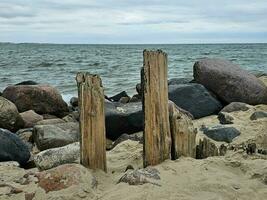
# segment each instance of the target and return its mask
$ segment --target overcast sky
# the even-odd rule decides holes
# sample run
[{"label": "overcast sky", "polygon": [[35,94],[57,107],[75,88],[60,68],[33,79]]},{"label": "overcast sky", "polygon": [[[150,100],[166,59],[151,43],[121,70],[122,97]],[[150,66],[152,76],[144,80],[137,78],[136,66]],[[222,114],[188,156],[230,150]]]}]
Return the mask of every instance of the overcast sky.
[{"label": "overcast sky", "polygon": [[212,43],[235,42],[267,42],[267,0],[185,0],[181,1],[177,0],[115,0],[0,0],[0,42],[36,42],[59,43]]}]

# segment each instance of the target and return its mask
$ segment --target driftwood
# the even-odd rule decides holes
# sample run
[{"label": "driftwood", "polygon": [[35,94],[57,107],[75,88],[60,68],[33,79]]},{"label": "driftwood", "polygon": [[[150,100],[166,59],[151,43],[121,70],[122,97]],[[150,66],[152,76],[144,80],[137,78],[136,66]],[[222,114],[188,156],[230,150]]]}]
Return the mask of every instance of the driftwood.
[{"label": "driftwood", "polygon": [[196,156],[196,129],[194,129],[192,119],[192,115],[186,111],[178,107],[172,102],[170,102],[169,105],[169,111],[170,115],[169,117],[172,142],[172,146],[171,151],[172,159],[174,160],[180,157],[181,156],[191,157],[195,158]]},{"label": "driftwood", "polygon": [[104,94],[102,85],[100,77],[96,75],[92,75],[88,73],[78,73],[76,78],[78,89],[79,102],[80,116],[80,134],[81,132],[80,141],[80,160],[81,164],[88,168],[95,169],[101,169],[105,171],[107,170],[106,163],[106,148],[105,125],[104,100]]},{"label": "driftwood", "polygon": [[146,49],[143,53],[144,59],[144,65],[141,71],[141,82],[143,94],[144,127],[144,167],[151,165],[155,165],[160,163],[166,159],[170,159],[171,147],[171,139],[169,119],[168,102],[168,94],[167,71],[167,56],[164,52],[160,51],[146,51]]}]

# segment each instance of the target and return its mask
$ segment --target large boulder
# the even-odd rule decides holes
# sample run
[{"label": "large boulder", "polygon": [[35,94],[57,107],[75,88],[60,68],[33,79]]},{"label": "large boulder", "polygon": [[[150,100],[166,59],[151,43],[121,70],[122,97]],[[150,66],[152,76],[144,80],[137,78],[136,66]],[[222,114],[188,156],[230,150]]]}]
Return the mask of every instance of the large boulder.
[{"label": "large boulder", "polygon": [[34,156],[34,162],[38,168],[38,169],[43,170],[45,170],[59,166],[67,163],[71,163],[78,162],[78,161],[80,157],[80,147],[79,142],[77,142],[61,147],[49,149],[43,151]]},{"label": "large boulder", "polygon": [[169,85],[169,99],[175,103],[176,105],[185,110],[190,112],[196,119],[218,113],[221,110],[222,106],[220,102],[208,92],[208,90],[203,86],[199,84],[193,83],[188,83],[190,84]]},{"label": "large boulder", "polygon": [[36,113],[32,110],[28,110],[30,111],[26,111],[22,113],[20,113],[20,115],[24,122],[24,127],[26,128],[30,128],[34,126],[35,124],[36,126],[36,123],[42,120],[43,120],[43,116]]},{"label": "large boulder", "polygon": [[24,123],[15,105],[10,101],[0,96],[0,128],[1,128],[7,129],[11,131],[16,131],[19,129],[24,127]]},{"label": "large boulder", "polygon": [[236,102],[242,102],[247,103],[252,105],[261,104],[267,104],[267,87],[258,79],[253,75],[242,69],[238,66],[228,61],[217,59],[210,59],[206,58],[199,61],[194,64],[194,79],[199,83],[205,86],[209,90],[216,94],[220,99],[227,103]]},{"label": "large boulder", "polygon": [[11,132],[5,129],[0,129],[0,162],[7,161],[16,161],[22,165],[25,165],[29,159],[30,157],[30,153],[27,146],[26,145],[18,136]]},{"label": "large boulder", "polygon": [[70,122],[68,123],[64,123],[49,125],[36,125],[33,130],[33,139],[36,144],[38,148],[38,149],[42,151],[50,148],[54,148],[64,146],[71,143],[76,142],[79,140],[79,124],[77,123]]},{"label": "large boulder", "polygon": [[114,103],[106,101],[105,104],[105,117],[106,131],[106,135],[109,139],[114,140],[115,140],[124,133],[129,133],[127,134],[135,133],[139,131],[143,130],[143,120],[142,103],[140,102],[130,103],[126,104]]},{"label": "large boulder", "polygon": [[10,86],[6,88],[3,92],[3,97],[13,102],[17,107],[20,113],[29,110],[34,110],[36,113],[41,114],[52,114],[57,116],[62,117],[68,112],[68,108],[67,104],[63,101],[62,97],[58,91],[55,88],[48,85],[13,85],[15,86]]}]

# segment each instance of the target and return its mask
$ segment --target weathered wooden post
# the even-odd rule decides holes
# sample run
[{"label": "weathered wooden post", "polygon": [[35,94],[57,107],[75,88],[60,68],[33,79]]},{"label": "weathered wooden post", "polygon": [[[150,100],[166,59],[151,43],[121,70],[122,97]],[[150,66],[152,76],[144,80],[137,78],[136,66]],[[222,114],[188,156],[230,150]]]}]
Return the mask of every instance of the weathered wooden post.
[{"label": "weathered wooden post", "polygon": [[144,167],[151,165],[155,165],[160,163],[166,159],[170,159],[171,142],[171,138],[169,121],[168,100],[168,94],[167,71],[167,54],[159,50],[157,51],[150,51],[144,50],[143,54],[144,60],[143,67],[141,71],[141,82],[143,93],[144,128]]},{"label": "weathered wooden post", "polygon": [[80,160],[81,164],[88,168],[95,169],[101,169],[105,171],[107,170],[106,163],[106,148],[105,125],[104,100],[104,94],[101,80],[98,75],[94,75],[87,73],[78,73],[76,78],[78,89],[80,116]]},{"label": "weathered wooden post", "polygon": [[169,102],[169,114],[170,126],[172,142],[171,154],[173,160],[177,159],[181,156],[187,156],[195,158],[196,156],[196,130],[193,125],[192,119],[193,119],[192,115],[186,111],[182,109],[177,107],[173,102]]}]

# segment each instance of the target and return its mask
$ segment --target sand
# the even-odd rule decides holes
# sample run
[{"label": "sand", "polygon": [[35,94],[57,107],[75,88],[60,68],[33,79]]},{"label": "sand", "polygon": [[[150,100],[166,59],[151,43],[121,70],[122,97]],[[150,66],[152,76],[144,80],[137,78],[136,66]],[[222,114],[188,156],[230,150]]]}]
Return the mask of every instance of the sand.
[{"label": "sand", "polygon": [[[96,171],[89,170],[96,178],[98,183],[96,188],[93,190],[84,191],[83,187],[89,187],[90,183],[84,183],[78,187],[72,187],[58,191],[45,193],[43,189],[39,188],[33,178],[28,185],[23,185],[19,183],[20,178],[26,173],[31,171],[35,172],[37,169],[26,170],[22,169],[17,166],[5,166],[0,163],[0,184],[9,184],[24,191],[18,194],[9,193],[10,188],[4,186],[0,187],[0,199],[6,200],[11,199],[25,199],[25,193],[35,192],[35,197],[32,199],[88,199],[111,200],[162,200],[246,200],[267,200],[267,155],[257,154],[251,155],[247,155],[245,151],[241,149],[234,151],[227,151],[226,156],[211,157],[200,160],[182,157],[175,161],[167,160],[159,165],[153,167],[160,172],[160,180],[156,181],[158,185],[154,185],[149,183],[142,185],[130,185],[126,183],[118,183],[118,181],[124,174],[127,166],[131,165],[136,169],[142,168],[142,155],[143,145],[136,141],[126,140],[107,153],[107,158],[108,172]],[[231,113],[234,118],[234,124],[228,125],[236,127],[242,134],[234,139],[231,145],[240,145],[255,141],[260,148],[267,148],[267,118],[260,119],[253,121],[249,119],[250,115],[256,111],[267,111],[267,105],[250,106],[249,111],[239,111]],[[198,130],[198,138],[205,137],[199,129],[202,125],[211,126],[219,124],[216,116],[211,116],[193,121],[194,125]],[[222,143],[213,141],[217,146]]]}]

